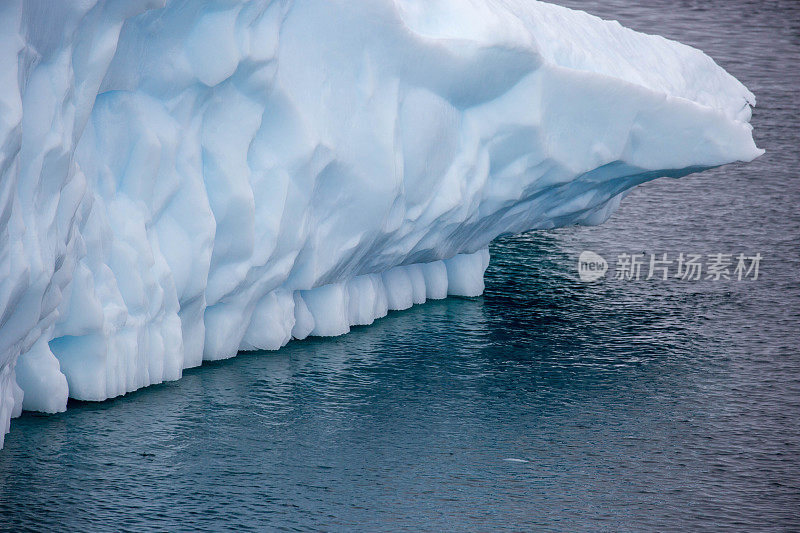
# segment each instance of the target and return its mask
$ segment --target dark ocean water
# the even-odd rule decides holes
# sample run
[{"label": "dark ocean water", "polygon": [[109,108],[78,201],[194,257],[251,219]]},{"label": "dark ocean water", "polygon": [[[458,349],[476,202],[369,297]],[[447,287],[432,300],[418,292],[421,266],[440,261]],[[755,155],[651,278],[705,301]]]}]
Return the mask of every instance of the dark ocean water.
[{"label": "dark ocean water", "polygon": [[[15,421],[0,456],[0,529],[137,530],[150,526],[158,529],[491,530],[653,530],[684,529],[797,530],[800,526],[800,189],[798,178],[800,63],[800,6],[797,2],[653,1],[642,7],[618,0],[607,2],[563,2],[649,33],[659,33],[702,48],[756,93],[755,135],[767,154],[751,164],[729,166],[679,180],[659,180],[635,190],[607,224],[592,228],[572,228],[505,239],[493,245],[485,297],[434,302],[398,313],[339,338],[295,342],[278,352],[248,354],[188,371],[183,379],[101,403],[72,403],[67,413],[49,417],[28,413]],[[621,253],[762,254],[759,278],[739,281],[613,280],[587,284],[577,281],[577,256],[583,250],[594,250],[614,264]]]}]

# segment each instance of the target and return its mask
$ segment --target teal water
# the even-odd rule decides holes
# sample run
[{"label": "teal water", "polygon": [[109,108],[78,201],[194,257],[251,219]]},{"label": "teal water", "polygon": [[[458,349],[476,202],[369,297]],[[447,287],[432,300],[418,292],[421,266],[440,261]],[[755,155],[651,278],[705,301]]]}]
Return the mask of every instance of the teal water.
[{"label": "teal water", "polygon": [[[494,244],[484,297],[433,302],[395,314],[340,338],[296,341],[277,352],[251,353],[188,371],[183,379],[100,403],[71,402],[67,413],[51,416],[27,413],[15,421],[0,456],[0,530],[282,529],[287,530],[534,530],[797,529],[800,525],[800,191],[798,187],[800,10],[795,3],[660,1],[634,7],[619,0],[611,3],[570,3],[643,31],[657,32],[702,48],[757,93],[756,139],[768,154],[751,164],[725,167],[680,180],[660,180],[633,191],[608,223],[595,228],[570,228],[503,239]],[[586,285],[577,279],[577,257],[582,250],[593,250],[613,263],[621,253],[762,253],[758,281],[605,281]]]}]

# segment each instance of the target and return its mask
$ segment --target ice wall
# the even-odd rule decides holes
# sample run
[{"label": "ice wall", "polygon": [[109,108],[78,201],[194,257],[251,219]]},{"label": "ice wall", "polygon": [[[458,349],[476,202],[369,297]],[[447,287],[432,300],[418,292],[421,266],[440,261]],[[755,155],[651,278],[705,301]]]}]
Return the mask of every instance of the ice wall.
[{"label": "ice wall", "polygon": [[660,176],[678,177],[705,168],[759,156],[748,122],[754,95],[700,51],[581,13],[542,3],[518,0],[298,0],[294,1],[8,0],[0,3],[0,445],[10,418],[23,408],[51,412],[65,409],[67,396],[97,401],[180,376],[183,369],[236,354],[239,349],[277,349],[293,337],[334,335],[429,298],[481,294],[490,241],[502,233],[604,221],[628,188]]}]

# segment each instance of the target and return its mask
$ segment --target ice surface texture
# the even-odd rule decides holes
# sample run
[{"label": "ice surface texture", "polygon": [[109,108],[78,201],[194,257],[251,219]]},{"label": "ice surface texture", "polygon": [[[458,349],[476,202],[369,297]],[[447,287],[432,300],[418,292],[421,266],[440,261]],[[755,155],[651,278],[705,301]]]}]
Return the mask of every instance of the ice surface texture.
[{"label": "ice surface texture", "polygon": [[148,0],[68,1],[4,0],[0,7],[0,442],[12,416],[25,409],[55,412],[65,409],[67,397],[97,401],[180,376],[183,369],[249,349],[276,349],[294,337],[334,335],[429,298],[481,293],[488,243],[499,234],[605,220],[627,188],[659,176],[676,176],[759,155],[748,123],[754,95],[700,51],[663,38],[641,34],[585,14],[527,0],[432,0],[160,1]]}]

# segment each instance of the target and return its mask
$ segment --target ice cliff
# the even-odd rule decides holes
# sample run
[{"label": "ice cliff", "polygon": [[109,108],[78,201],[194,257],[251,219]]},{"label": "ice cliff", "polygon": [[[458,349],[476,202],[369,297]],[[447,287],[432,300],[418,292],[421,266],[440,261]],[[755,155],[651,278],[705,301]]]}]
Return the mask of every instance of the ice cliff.
[{"label": "ice cliff", "polygon": [[603,222],[628,188],[660,176],[677,176],[758,155],[749,123],[753,94],[700,51],[660,37],[641,34],[584,13],[526,0],[182,0],[4,0],[0,5],[0,446],[10,418],[22,410],[64,411],[67,398],[101,400],[180,376],[183,369],[252,349],[276,349],[295,337],[334,335],[429,298],[480,294],[488,258],[487,244],[498,235],[531,229]]}]

